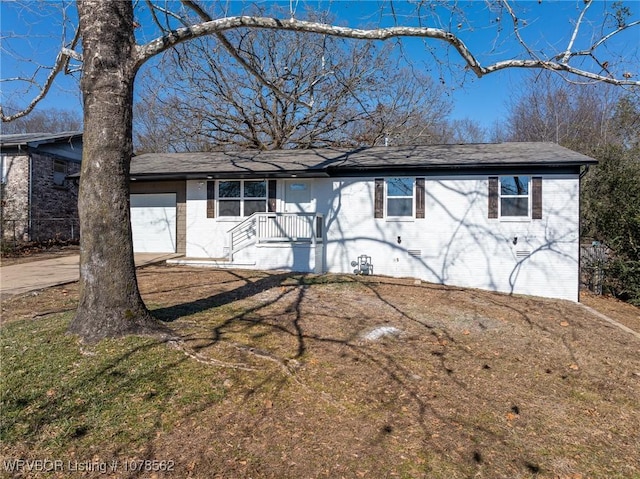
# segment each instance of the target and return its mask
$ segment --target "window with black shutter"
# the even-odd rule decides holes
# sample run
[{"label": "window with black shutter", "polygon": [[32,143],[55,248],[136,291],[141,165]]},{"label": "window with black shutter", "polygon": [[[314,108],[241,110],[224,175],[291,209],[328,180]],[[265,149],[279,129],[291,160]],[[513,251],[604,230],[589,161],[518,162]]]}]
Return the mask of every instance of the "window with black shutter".
[{"label": "window with black shutter", "polygon": [[375,187],[374,196],[375,194],[374,203],[374,218],[384,218],[384,179],[375,179]]},{"label": "window with black shutter", "polygon": [[384,179],[379,178],[375,179],[374,204],[374,218],[394,218],[398,219],[409,218],[425,218],[425,178],[397,177],[393,177]]},{"label": "window with black shutter", "polygon": [[499,208],[498,204],[499,200],[499,196],[498,192],[499,188],[499,181],[498,177],[489,177],[488,182],[488,217],[491,219],[497,219],[499,215]]},{"label": "window with black shutter", "polygon": [[215,181],[207,181],[207,218],[215,218]]},{"label": "window with black shutter", "polygon": [[218,217],[246,217],[258,212],[267,212],[267,180],[219,180],[217,185]]},{"label": "window with black shutter", "polygon": [[542,177],[532,177],[532,219],[542,219]]},{"label": "window with black shutter", "polygon": [[415,194],[416,196],[415,200],[416,208],[416,218],[420,219],[425,218],[425,178],[416,178],[416,190]]},{"label": "window with black shutter", "polygon": [[276,212],[276,194],[277,180],[268,180],[268,212]]},{"label": "window with black shutter", "polygon": [[525,175],[519,175],[509,176],[505,175],[498,177],[488,177],[488,218],[494,219],[498,218],[505,219],[524,219],[528,218],[535,219],[542,219],[542,177],[532,177]]}]

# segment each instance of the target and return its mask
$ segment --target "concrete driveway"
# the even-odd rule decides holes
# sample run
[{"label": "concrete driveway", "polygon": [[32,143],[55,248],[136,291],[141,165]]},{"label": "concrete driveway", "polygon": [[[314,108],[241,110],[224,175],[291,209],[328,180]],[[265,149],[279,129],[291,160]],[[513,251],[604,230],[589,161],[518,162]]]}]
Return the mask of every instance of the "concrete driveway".
[{"label": "concrete driveway", "polygon": [[[79,280],[79,255],[73,255],[0,267],[0,298],[4,299],[11,296]],[[139,253],[135,255],[136,267],[162,262],[181,255],[175,254],[153,253]]]}]

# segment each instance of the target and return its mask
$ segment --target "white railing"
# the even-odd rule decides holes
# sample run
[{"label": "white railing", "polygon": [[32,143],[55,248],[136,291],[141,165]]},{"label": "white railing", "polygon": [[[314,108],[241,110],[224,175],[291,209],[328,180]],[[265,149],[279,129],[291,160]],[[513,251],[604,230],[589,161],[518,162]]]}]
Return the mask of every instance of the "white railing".
[{"label": "white railing", "polygon": [[314,244],[322,242],[323,232],[323,215],[316,213],[255,213],[229,231],[229,260],[232,261],[234,253],[253,244],[268,243],[306,242]]}]

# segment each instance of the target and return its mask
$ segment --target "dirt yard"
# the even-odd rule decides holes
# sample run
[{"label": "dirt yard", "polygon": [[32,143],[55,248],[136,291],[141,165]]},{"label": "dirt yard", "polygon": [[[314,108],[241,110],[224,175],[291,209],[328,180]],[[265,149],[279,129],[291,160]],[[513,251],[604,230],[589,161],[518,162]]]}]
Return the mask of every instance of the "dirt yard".
[{"label": "dirt yard", "polygon": [[[175,424],[165,425],[152,441],[137,451],[138,457],[175,460],[176,472],[121,477],[268,478],[411,478],[523,478],[640,478],[640,339],[571,302],[505,295],[390,278],[228,271],[152,265],[138,271],[140,287],[146,304],[183,339],[174,345],[193,359],[219,371],[219,383],[227,392],[221,403],[197,410]],[[9,299],[2,304],[3,321],[34,319],[75,308],[78,287],[71,284]],[[613,300],[584,294],[584,303],[640,333],[640,309]]]}]

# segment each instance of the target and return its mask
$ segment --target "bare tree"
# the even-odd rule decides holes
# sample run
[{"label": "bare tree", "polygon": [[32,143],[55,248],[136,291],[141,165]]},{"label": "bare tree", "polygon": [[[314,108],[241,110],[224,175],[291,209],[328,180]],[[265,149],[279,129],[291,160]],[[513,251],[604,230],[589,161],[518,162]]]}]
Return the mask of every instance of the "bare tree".
[{"label": "bare tree", "polygon": [[435,85],[431,78],[425,75],[404,68],[391,70],[381,69],[381,75],[368,101],[364,114],[358,115],[357,119],[345,129],[347,136],[345,142],[354,146],[370,146],[386,144],[402,145],[409,144],[430,144],[446,142],[443,137],[452,105],[442,93],[442,85]]},{"label": "bare tree", "polygon": [[575,150],[590,154],[598,148],[609,141],[609,137],[614,134],[611,122],[619,91],[600,85],[581,85],[562,82],[557,78],[545,74],[533,76],[509,106],[506,120],[503,126],[503,134],[508,141],[548,141],[557,143]]},{"label": "bare tree", "polygon": [[[128,198],[128,173],[133,150],[132,137],[133,82],[141,66],[157,55],[184,42],[212,34],[247,69],[281,98],[288,96],[243,57],[241,51],[227,39],[226,32],[240,28],[265,29],[310,33],[362,40],[386,40],[394,38],[415,37],[449,46],[452,54],[461,59],[468,70],[479,77],[509,68],[527,68],[544,69],[580,78],[624,86],[640,86],[631,67],[620,63],[621,57],[609,60],[599,57],[602,47],[627,31],[640,25],[640,21],[630,21],[626,11],[618,8],[612,17],[616,22],[611,25],[603,24],[595,40],[585,47],[577,47],[578,34],[587,24],[584,17],[596,2],[586,1],[578,13],[571,37],[565,45],[550,54],[535,50],[522,36],[527,21],[508,0],[496,2],[504,13],[500,22],[501,28],[509,27],[520,49],[518,53],[485,65],[455,31],[465,25],[456,17],[463,7],[456,4],[452,14],[443,22],[434,16],[434,11],[450,4],[415,4],[416,11],[410,16],[396,16],[395,20],[411,18],[417,23],[380,28],[362,29],[314,21],[297,20],[293,10],[287,18],[256,16],[222,16],[217,18],[206,12],[203,6],[191,0],[182,0],[182,10],[169,11],[170,3],[163,8],[146,1],[159,32],[159,37],[141,44],[136,43],[133,2],[118,0],[79,0],[77,4],[79,23],[78,37],[82,39],[82,51],[78,53],[73,42],[63,46],[39,93],[21,112],[11,115],[0,112],[4,122],[28,114],[46,94],[56,76],[68,66],[70,57],[82,62],[82,87],[84,109],[84,153],[79,198],[81,230],[80,302],[70,329],[86,341],[135,332],[157,332],[162,328],[151,316],[141,299],[137,285],[133,257]],[[185,10],[197,14],[198,19],[192,23],[184,14]]]},{"label": "bare tree", "polygon": [[595,239],[607,245],[609,255],[604,282],[605,289],[623,299],[640,305],[640,195],[638,185],[640,181],[640,103],[637,98],[609,88],[561,83],[543,75],[531,78],[524,91],[512,104],[503,130],[508,140],[525,141],[551,141],[592,156],[599,161],[582,180],[581,197],[581,234],[585,237]]},{"label": "bare tree", "polygon": [[[279,95],[240,65],[221,45],[210,38],[199,39],[177,48],[158,65],[142,75],[144,84],[142,98],[136,107],[135,137],[138,148],[143,151],[205,151],[212,148],[271,149],[320,147],[329,145],[356,146],[380,144],[385,137],[402,138],[403,142],[411,141],[410,131],[433,143],[435,125],[444,121],[451,108],[450,101],[444,97],[444,88],[425,75],[414,74],[400,67],[387,46],[380,49],[373,43],[357,44],[324,35],[310,34],[301,37],[294,32],[281,32],[269,30],[249,30],[229,33],[229,39],[247,61],[278,89]],[[164,91],[158,91],[158,84],[169,85]]]},{"label": "bare tree", "polygon": [[19,118],[2,126],[2,134],[23,133],[54,133],[70,131],[80,131],[82,128],[82,120],[77,112],[70,110],[63,110],[55,108],[48,108],[50,109],[36,110],[27,116]]},{"label": "bare tree", "polygon": [[459,144],[468,143],[480,143],[486,141],[488,133],[486,129],[481,126],[475,121],[468,118],[463,118],[450,121],[445,125],[446,130],[443,132],[442,141],[444,143],[455,143]]}]

